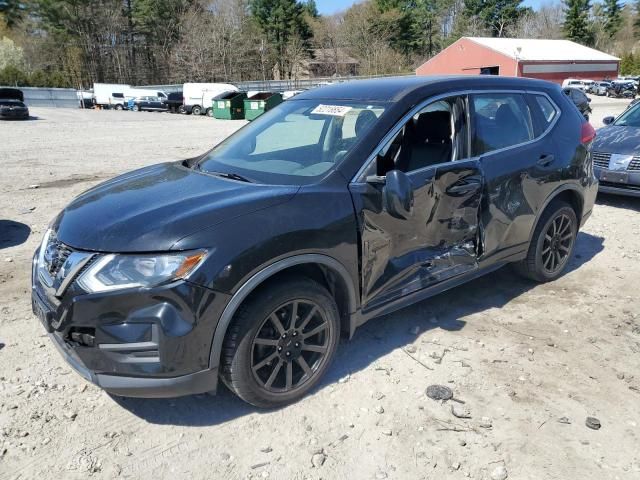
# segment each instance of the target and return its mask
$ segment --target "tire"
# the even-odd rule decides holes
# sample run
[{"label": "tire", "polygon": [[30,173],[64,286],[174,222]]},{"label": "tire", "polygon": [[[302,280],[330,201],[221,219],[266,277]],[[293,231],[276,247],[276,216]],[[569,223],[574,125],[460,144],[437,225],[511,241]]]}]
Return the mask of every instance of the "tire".
[{"label": "tire", "polygon": [[133,105],[132,110],[132,111],[137,112],[137,111],[141,111],[139,106],[137,105]]},{"label": "tire", "polygon": [[185,105],[180,105],[178,108],[178,113],[182,114],[186,114],[187,112],[185,107],[183,106]]},{"label": "tire", "polygon": [[202,115],[202,109],[201,107],[196,105],[197,106],[193,106],[192,109],[191,113],[194,115]]},{"label": "tire", "polygon": [[553,201],[543,213],[537,225],[531,240],[526,258],[516,265],[516,269],[522,276],[541,283],[555,280],[561,276],[573,255],[578,228],[577,218],[574,210],[569,204],[563,201]]},{"label": "tire", "polygon": [[206,115],[209,117],[213,117],[213,110],[212,108],[208,108],[206,111]]},{"label": "tire", "polygon": [[[221,376],[225,384],[243,400],[257,407],[266,408],[280,407],[300,399],[314,387],[329,367],[337,349],[340,332],[340,318],[336,304],[330,293],[321,285],[303,277],[290,277],[275,283],[269,284],[248,299],[237,311],[223,344]],[[295,301],[298,324],[290,325]]]},{"label": "tire", "polygon": [[115,110],[123,110],[123,106],[120,104],[116,104],[114,107]]}]

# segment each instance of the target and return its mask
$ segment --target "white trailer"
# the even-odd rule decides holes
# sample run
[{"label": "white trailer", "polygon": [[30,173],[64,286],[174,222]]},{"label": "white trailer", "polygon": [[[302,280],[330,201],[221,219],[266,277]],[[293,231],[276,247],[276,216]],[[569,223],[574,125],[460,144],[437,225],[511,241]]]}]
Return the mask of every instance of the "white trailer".
[{"label": "white trailer", "polygon": [[93,88],[94,105],[106,108],[113,108],[117,110],[123,110],[126,106],[125,92],[131,87],[128,85],[118,84],[94,83]]},{"label": "white trailer", "polygon": [[193,113],[194,115],[211,114],[212,104],[213,98],[221,94],[228,92],[235,92],[240,91],[234,85],[221,83],[185,83],[183,86],[183,105],[186,113]]}]

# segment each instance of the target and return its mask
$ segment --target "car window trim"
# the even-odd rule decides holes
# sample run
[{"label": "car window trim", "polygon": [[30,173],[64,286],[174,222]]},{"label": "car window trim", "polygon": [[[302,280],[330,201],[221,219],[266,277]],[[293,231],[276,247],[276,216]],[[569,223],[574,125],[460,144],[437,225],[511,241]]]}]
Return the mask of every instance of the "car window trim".
[{"label": "car window trim", "polygon": [[[471,156],[467,158],[455,161],[459,162],[478,159],[485,156],[515,148],[518,148],[540,140],[549,134],[559,119],[563,112],[559,107],[547,93],[539,90],[525,89],[492,89],[486,90],[469,89],[465,90],[454,91],[436,95],[421,102],[410,110],[394,125],[373,150],[361,167],[351,180],[350,184],[367,184],[365,173],[370,167],[372,162],[377,161],[377,157],[380,152],[395,136],[414,115],[432,103],[437,101],[456,96],[469,96],[474,94],[507,93],[541,95],[547,98],[556,110],[557,114],[544,132],[539,136],[522,143],[506,147],[479,155]],[[448,164],[453,162],[449,161],[432,165],[406,173],[408,174]],[[472,121],[468,98],[467,99],[467,118],[468,122]],[[470,122],[467,127],[470,133],[472,125]],[[468,141],[470,141],[470,135],[468,135]]]}]

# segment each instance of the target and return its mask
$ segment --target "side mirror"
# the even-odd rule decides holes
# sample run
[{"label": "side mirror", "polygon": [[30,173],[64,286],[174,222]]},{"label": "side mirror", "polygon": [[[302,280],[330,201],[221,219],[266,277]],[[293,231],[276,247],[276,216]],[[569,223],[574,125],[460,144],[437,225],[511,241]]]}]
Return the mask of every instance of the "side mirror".
[{"label": "side mirror", "polygon": [[611,116],[606,116],[608,117],[604,117],[602,121],[604,123],[602,124],[608,125],[612,123],[615,119],[615,117]]},{"label": "side mirror", "polygon": [[414,198],[413,188],[410,179],[405,173],[398,170],[393,170],[386,173],[385,185],[383,189],[383,204],[386,211],[392,216],[399,219],[406,219],[410,218],[413,212]]}]

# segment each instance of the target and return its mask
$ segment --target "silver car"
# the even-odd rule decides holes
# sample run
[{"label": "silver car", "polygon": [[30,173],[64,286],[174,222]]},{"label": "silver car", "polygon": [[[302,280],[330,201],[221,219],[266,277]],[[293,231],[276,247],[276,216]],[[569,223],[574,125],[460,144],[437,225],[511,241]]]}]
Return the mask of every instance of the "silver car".
[{"label": "silver car", "polygon": [[592,157],[595,174],[599,181],[599,191],[609,193],[640,197],[640,102],[626,109],[619,117],[605,117],[602,122],[606,125],[597,131],[597,135],[592,147]]}]

